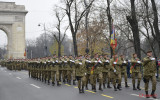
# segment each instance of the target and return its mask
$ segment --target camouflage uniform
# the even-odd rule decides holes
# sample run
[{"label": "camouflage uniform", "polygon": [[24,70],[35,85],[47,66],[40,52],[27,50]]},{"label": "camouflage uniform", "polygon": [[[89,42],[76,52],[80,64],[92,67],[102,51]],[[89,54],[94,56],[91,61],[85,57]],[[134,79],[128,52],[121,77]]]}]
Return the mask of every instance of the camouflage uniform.
[{"label": "camouflage uniform", "polygon": [[76,75],[76,79],[77,77],[78,83],[79,93],[84,93],[84,87],[86,84],[86,76],[85,78],[86,73],[85,62],[81,60],[76,60],[75,65]]},{"label": "camouflage uniform", "polygon": [[[121,79],[121,70],[120,66],[122,65],[122,60],[121,62],[120,58],[116,57],[118,58],[112,58],[110,62],[110,66],[112,66],[111,71],[112,69],[112,83],[114,87],[115,91],[117,91],[117,89],[122,90],[120,89]],[[118,84],[116,88],[116,85],[116,80],[118,80]],[[116,63],[115,64],[115,62],[116,62]]]},{"label": "camouflage uniform", "polygon": [[144,72],[143,76],[144,75],[145,89],[147,96],[148,94],[149,80],[153,81],[152,82],[152,91],[151,95],[155,98],[156,98],[154,93],[156,89],[156,76],[155,75],[157,71],[156,66],[156,62],[154,58],[153,61],[151,57],[145,57],[143,60]]},{"label": "camouflage uniform", "polygon": [[135,85],[135,81],[136,77],[138,77],[137,88],[137,89],[141,90],[140,87],[140,83],[142,75],[141,74],[141,70],[140,72],[141,68],[141,63],[139,59],[140,58],[134,58],[134,56],[131,60],[132,68],[131,67],[132,73],[132,78],[133,90],[136,90]]}]

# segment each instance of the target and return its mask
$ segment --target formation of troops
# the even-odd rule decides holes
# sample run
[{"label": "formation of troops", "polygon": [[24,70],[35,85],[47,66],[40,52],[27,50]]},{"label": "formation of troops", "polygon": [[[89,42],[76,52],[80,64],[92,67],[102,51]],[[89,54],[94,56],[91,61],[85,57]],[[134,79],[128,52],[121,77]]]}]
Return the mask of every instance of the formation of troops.
[{"label": "formation of troops", "polygon": [[[133,54],[131,60],[126,60],[124,55],[117,56],[119,55],[115,54],[111,60],[107,54],[100,55],[96,54],[91,59],[91,56],[86,54],[85,56],[80,55],[80,56],[74,58],[73,56],[63,56],[58,58],[55,54],[53,57],[40,58],[36,59],[16,60],[11,59],[6,61],[2,61],[1,60],[0,65],[4,66],[11,70],[16,70],[27,69],[28,71],[29,77],[39,80],[46,83],[59,86],[63,83],[65,83],[76,85],[77,80],[78,84],[79,93],[84,93],[84,89],[89,90],[88,86],[90,83],[91,87],[91,90],[95,92],[97,91],[96,86],[96,84],[99,84],[99,88],[97,88],[101,91],[106,88],[111,88],[111,82],[113,85],[114,91],[120,90],[122,89],[121,82],[122,84],[122,79],[124,76],[125,83],[125,87],[127,88],[129,87],[127,83],[127,70],[128,62],[132,63],[131,64],[132,79],[133,89],[134,90],[141,90],[140,85],[142,77],[141,70],[143,70],[143,82],[144,80],[145,86],[146,98],[147,98],[151,97],[156,98],[155,92],[156,90],[156,76],[155,76],[157,72],[156,65],[156,60],[152,55],[152,51],[148,51],[147,53],[147,57],[146,57],[141,61],[137,56],[137,54]],[[148,93],[149,81],[152,81],[152,90],[151,95]],[[142,68],[143,65],[143,69]]]}]

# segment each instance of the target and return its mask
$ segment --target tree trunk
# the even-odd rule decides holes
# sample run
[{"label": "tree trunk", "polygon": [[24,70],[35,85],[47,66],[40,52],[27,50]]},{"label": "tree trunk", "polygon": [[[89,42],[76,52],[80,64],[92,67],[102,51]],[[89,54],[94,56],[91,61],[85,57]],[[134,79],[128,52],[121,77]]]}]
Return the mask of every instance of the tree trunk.
[{"label": "tree trunk", "polygon": [[[159,47],[160,50],[160,33],[158,23],[158,15],[157,8],[155,2],[155,0],[151,0],[153,13],[154,15],[154,19],[153,26],[155,31],[156,37],[158,39],[156,39],[158,43]],[[159,52],[160,52],[160,51],[159,50]]]},{"label": "tree trunk", "polygon": [[[109,25],[110,38],[111,40],[112,28],[112,18],[110,12],[110,0],[107,0],[108,7],[106,11],[107,11],[107,13]],[[111,59],[113,55],[113,50],[111,46],[110,47]]]},{"label": "tree trunk", "polygon": [[58,43],[58,56],[60,59],[61,53],[61,43]]},{"label": "tree trunk", "polygon": [[135,52],[141,60],[141,55],[140,42],[140,38],[139,33],[138,24],[136,16],[135,7],[135,0],[130,0],[131,4],[131,16],[127,16],[127,19],[131,26],[132,31],[134,40],[134,46]]},{"label": "tree trunk", "polygon": [[76,34],[72,34],[73,40],[74,52],[76,58],[78,55],[77,43]]}]

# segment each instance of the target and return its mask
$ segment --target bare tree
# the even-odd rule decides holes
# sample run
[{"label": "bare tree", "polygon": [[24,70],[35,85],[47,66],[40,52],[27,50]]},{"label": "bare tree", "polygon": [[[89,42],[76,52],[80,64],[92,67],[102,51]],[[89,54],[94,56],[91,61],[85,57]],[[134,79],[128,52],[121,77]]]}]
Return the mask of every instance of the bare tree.
[{"label": "bare tree", "polygon": [[[87,5],[88,6],[83,9],[83,10],[79,8],[77,8],[77,7],[79,3],[80,2],[76,2],[79,0],[64,0],[66,6],[67,7],[63,9],[65,10],[68,17],[69,23],[70,28],[73,40],[74,52],[75,56],[78,56],[77,41],[77,37],[76,39],[77,32],[79,28],[80,24],[80,22],[88,10],[91,6],[94,1],[95,0],[91,0],[91,2]],[[72,11],[72,7],[74,7],[74,11]],[[72,18],[73,17],[75,18]]]},{"label": "bare tree", "polygon": [[48,29],[48,32],[52,33],[52,35],[55,39],[58,44],[58,57],[62,56],[61,55],[61,49],[62,43],[66,35],[66,33],[68,29],[69,26],[68,25],[64,32],[62,37],[62,29],[61,25],[65,16],[65,14],[61,13],[61,15],[59,11],[58,13],[58,9],[53,10],[55,11],[56,19],[57,17],[58,22],[56,26],[56,28],[58,32],[49,31]]},{"label": "bare tree", "polygon": [[131,6],[131,15],[130,16],[126,16],[129,23],[130,23],[133,35],[134,41],[134,45],[135,53],[137,53],[138,57],[141,58],[141,54],[140,47],[141,49],[140,44],[140,39],[138,26],[138,22],[136,17],[135,4],[135,0],[130,0]]},{"label": "bare tree", "polygon": [[157,41],[160,49],[160,33],[159,26],[158,13],[156,5],[155,0],[151,0],[153,13],[154,17],[153,25],[155,33],[155,36],[153,33],[153,38],[154,36]]}]

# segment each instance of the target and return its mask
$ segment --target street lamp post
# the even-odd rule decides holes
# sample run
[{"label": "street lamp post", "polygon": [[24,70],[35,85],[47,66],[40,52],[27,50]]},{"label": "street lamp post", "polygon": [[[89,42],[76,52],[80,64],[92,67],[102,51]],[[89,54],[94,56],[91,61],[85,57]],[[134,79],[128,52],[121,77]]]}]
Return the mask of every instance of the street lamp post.
[{"label": "street lamp post", "polygon": [[47,47],[46,34],[46,30],[45,23],[43,24],[39,24],[38,26],[44,25],[43,26],[45,34],[45,39],[44,50],[44,54],[46,58],[48,56],[47,51]]}]

